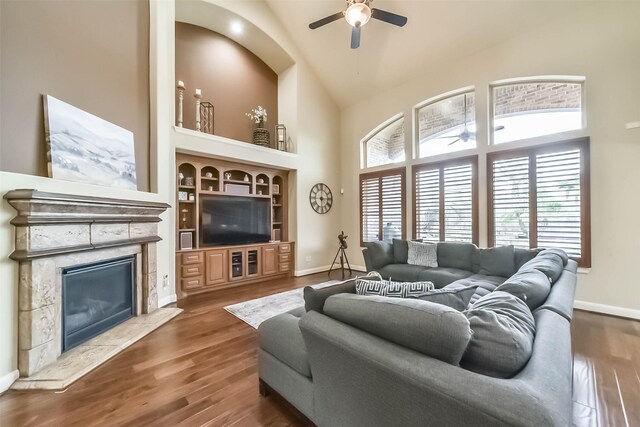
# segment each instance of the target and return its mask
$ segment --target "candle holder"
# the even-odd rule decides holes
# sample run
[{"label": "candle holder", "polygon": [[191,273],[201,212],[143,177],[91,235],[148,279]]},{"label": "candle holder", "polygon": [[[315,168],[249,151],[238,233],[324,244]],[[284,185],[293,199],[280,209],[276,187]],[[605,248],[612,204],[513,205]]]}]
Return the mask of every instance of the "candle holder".
[{"label": "candle holder", "polygon": [[183,127],[183,103],[185,86],[183,81],[178,81],[177,89],[178,93],[178,99],[177,122],[177,126],[181,128]]},{"label": "candle holder", "polygon": [[214,134],[214,106],[209,102],[200,102],[200,109],[201,115],[200,119],[201,125],[201,131],[205,133]]},{"label": "candle holder", "polygon": [[276,142],[276,146],[278,150],[285,151],[287,151],[286,136],[286,129],[285,125],[281,124],[277,124],[275,127]]},{"label": "candle holder", "polygon": [[201,131],[200,115],[201,105],[201,100],[200,102],[201,96],[201,90],[196,88],[194,96],[196,100],[196,113],[195,118],[196,116],[196,131]]}]

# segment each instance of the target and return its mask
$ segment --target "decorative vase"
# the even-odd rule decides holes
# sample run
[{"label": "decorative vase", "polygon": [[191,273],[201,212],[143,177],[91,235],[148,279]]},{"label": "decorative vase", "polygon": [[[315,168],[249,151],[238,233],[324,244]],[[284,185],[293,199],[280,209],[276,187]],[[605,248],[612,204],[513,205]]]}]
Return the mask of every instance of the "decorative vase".
[{"label": "decorative vase", "polygon": [[253,144],[265,147],[270,147],[270,135],[268,130],[263,127],[263,122],[259,122],[257,128],[253,130]]}]

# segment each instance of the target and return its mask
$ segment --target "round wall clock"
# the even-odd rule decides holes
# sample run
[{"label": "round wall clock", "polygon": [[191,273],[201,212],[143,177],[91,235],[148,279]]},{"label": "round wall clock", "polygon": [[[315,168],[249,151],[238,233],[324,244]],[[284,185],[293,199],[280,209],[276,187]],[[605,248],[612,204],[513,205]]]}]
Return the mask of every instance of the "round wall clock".
[{"label": "round wall clock", "polygon": [[312,187],[309,197],[311,206],[317,213],[322,214],[327,213],[331,209],[333,201],[332,193],[330,189],[326,184],[322,183],[318,183]]}]

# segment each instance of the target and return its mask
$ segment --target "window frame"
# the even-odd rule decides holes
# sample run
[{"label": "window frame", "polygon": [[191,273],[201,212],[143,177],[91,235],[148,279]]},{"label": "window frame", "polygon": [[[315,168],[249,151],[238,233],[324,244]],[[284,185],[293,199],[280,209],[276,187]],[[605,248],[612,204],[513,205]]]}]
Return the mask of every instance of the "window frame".
[{"label": "window frame", "polygon": [[[489,84],[488,89],[488,124],[489,136],[488,141],[490,147],[508,147],[513,144],[535,141],[550,141],[549,137],[557,140],[559,137],[564,139],[583,132],[587,129],[586,100],[585,92],[586,90],[586,76],[539,76],[537,77],[529,77],[508,79],[496,81]],[[554,133],[529,137],[496,144],[495,139],[495,118],[494,95],[494,89],[499,87],[522,84],[534,84],[536,83],[561,83],[580,84],[581,88],[581,127],[577,129]]]},{"label": "window frame", "polygon": [[590,137],[581,137],[522,148],[518,148],[489,152],[486,157],[487,175],[487,231],[488,247],[493,247],[495,243],[495,230],[493,180],[493,163],[497,160],[506,160],[519,157],[528,157],[529,161],[529,249],[537,248],[538,231],[536,161],[537,155],[551,154],[574,149],[580,149],[580,217],[581,257],[570,257],[578,262],[579,267],[591,268],[591,213],[590,208],[591,204],[590,171]]},{"label": "window frame", "polygon": [[401,238],[406,240],[406,199],[407,195],[406,180],[406,167],[402,167],[398,168],[388,169],[378,171],[361,173],[359,176],[360,226],[360,246],[364,248],[366,243],[371,243],[363,240],[364,225],[363,216],[363,201],[362,184],[365,179],[377,178],[381,181],[378,189],[379,205],[379,237],[378,241],[382,241],[383,222],[382,199],[382,180],[384,177],[391,176],[400,175],[401,179],[401,233],[402,231]]},{"label": "window frame", "polygon": [[473,155],[469,156],[459,157],[453,159],[416,164],[412,165],[412,220],[412,235],[413,239],[417,239],[417,223],[416,219],[417,213],[417,197],[416,174],[423,170],[435,169],[439,169],[439,227],[439,242],[445,242],[446,231],[445,222],[445,198],[444,187],[445,183],[444,176],[444,172],[445,168],[471,164],[472,170],[472,243],[479,246],[479,190],[478,155]]},{"label": "window frame", "polygon": [[[361,139],[361,158],[360,165],[362,170],[374,168],[378,168],[395,167],[392,165],[397,165],[406,162],[408,158],[406,135],[406,127],[404,128],[405,136],[403,143],[403,147],[405,158],[405,160],[377,165],[369,165],[368,152],[368,142],[385,129],[397,122],[405,119],[405,113],[398,113],[380,124],[368,133],[365,137]],[[403,122],[403,128],[405,125]]]},{"label": "window frame", "polygon": [[443,156],[450,156],[458,154],[461,156],[468,156],[464,153],[469,153],[477,151],[479,146],[476,135],[476,146],[472,148],[447,152],[446,153],[434,154],[420,157],[420,110],[434,104],[451,98],[470,93],[474,95],[474,114],[476,126],[476,134],[477,134],[477,101],[476,97],[477,93],[475,86],[467,86],[437,95],[421,102],[413,107],[414,127],[412,134],[414,139],[413,144],[413,159],[418,160],[433,162],[431,159]]}]

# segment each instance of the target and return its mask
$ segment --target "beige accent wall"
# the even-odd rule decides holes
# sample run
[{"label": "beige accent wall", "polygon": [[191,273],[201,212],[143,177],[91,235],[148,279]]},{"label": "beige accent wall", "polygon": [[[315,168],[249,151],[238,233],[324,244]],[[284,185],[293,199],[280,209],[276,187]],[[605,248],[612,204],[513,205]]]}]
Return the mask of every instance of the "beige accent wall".
[{"label": "beige accent wall", "polygon": [[[408,126],[412,122],[413,107],[424,100],[455,89],[471,86],[476,88],[476,118],[488,115],[488,87],[491,82],[503,79],[531,76],[567,75],[586,76],[586,130],[569,133],[565,137],[591,136],[591,172],[592,268],[579,274],[576,298],[579,307],[621,315],[640,318],[640,287],[637,270],[637,257],[640,252],[640,223],[637,219],[640,208],[640,167],[640,129],[625,129],[626,123],[640,120],[640,103],[637,96],[640,91],[640,26],[636,23],[640,12],[640,3],[598,3],[565,19],[541,24],[537,30],[525,33],[471,56],[459,57],[445,63],[439,68],[425,70],[423,75],[400,86],[372,96],[342,111],[342,180],[345,192],[341,209],[345,232],[356,239],[359,234],[359,219],[358,176],[360,172],[360,140],[383,121],[404,111]],[[480,245],[487,245],[486,152],[497,149],[526,146],[526,142],[494,147],[488,145],[487,125],[486,120],[478,122]],[[348,255],[353,264],[363,265],[363,259],[358,245],[351,245]],[[407,234],[411,229],[411,197],[407,199]],[[412,132],[407,128],[406,148],[411,154]],[[409,177],[411,165],[419,160],[404,162]]]},{"label": "beige accent wall", "polygon": [[183,127],[195,130],[195,88],[202,89],[202,101],[209,101],[215,106],[214,125],[214,134],[241,141],[251,142],[255,125],[245,114],[260,105],[266,108],[268,114],[266,127],[270,132],[272,144],[274,140],[274,127],[278,122],[278,76],[272,69],[249,50],[225,36],[204,28],[189,24],[176,22],[175,34],[176,46],[175,70],[176,81],[181,80],[185,83],[184,118]]},{"label": "beige accent wall", "polygon": [[31,175],[47,176],[42,94],[48,94],[129,130],[134,133],[138,189],[149,192],[149,3],[143,0],[99,1],[30,1],[1,1],[0,45],[1,63],[0,99],[2,114],[0,120],[0,170]]}]

